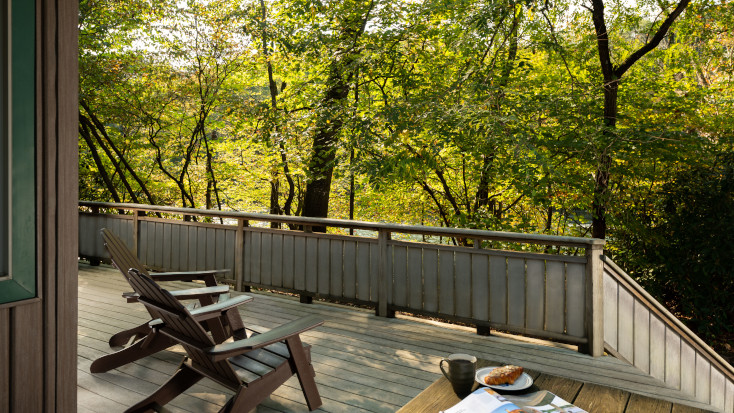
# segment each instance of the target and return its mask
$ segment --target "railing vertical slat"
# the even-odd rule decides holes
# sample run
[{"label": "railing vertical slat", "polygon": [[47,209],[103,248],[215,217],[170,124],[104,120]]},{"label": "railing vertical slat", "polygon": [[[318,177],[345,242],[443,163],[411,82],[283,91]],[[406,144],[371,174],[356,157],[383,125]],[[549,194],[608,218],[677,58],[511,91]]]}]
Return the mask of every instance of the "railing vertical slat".
[{"label": "railing vertical slat", "polygon": [[342,297],[344,288],[343,285],[344,280],[343,261],[343,240],[330,240],[330,286],[329,290],[331,295],[337,297]]},{"label": "railing vertical slat", "polygon": [[472,277],[471,291],[472,299],[472,317],[481,320],[489,320],[489,308],[487,304],[486,295],[489,290],[489,283],[488,256],[476,254],[472,258],[472,271],[471,269]]},{"label": "railing vertical slat", "polygon": [[182,271],[187,268],[181,263],[181,248],[183,240],[181,233],[186,231],[182,231],[181,225],[171,225],[171,269],[175,271]]},{"label": "railing vertical slat", "polygon": [[408,248],[408,267],[407,271],[408,287],[408,304],[410,308],[421,309],[423,308],[423,298],[424,290],[423,281],[422,248],[416,246]]},{"label": "railing vertical slat", "polygon": [[583,264],[569,263],[566,266],[566,330],[567,334],[579,337],[583,337],[585,334],[584,328],[585,324],[585,296],[586,286],[585,269]]},{"label": "railing vertical slat", "polygon": [[317,260],[317,291],[321,294],[328,295],[330,291],[330,279],[331,275],[330,266],[331,262],[330,258],[331,254],[331,240],[322,238],[319,238],[316,244],[317,252],[315,257]]},{"label": "railing vertical slat", "polygon": [[438,274],[438,252],[434,249],[424,249],[422,253],[422,271],[424,279],[424,303],[423,310],[430,312],[437,312],[439,308],[439,297]]},{"label": "railing vertical slat", "polygon": [[711,394],[711,364],[699,353],[696,358],[696,389],[695,396],[697,400],[703,403],[709,403]]},{"label": "railing vertical slat", "polygon": [[665,345],[665,325],[658,317],[651,314],[650,325],[650,375],[663,381],[665,377]]},{"label": "railing vertical slat", "polygon": [[131,249],[136,255],[140,256],[139,245],[139,215],[137,210],[133,209],[132,212],[133,216],[132,225],[132,242]]},{"label": "railing vertical slat", "polygon": [[673,386],[673,388],[679,389],[681,386],[681,343],[680,336],[676,334],[673,330],[667,328],[665,342],[666,349],[665,354],[666,359],[665,378],[666,383]]},{"label": "railing vertical slat", "polygon": [[631,361],[634,357],[634,336],[633,332],[634,312],[634,296],[624,289],[620,289],[618,299],[618,319],[617,323],[618,337],[617,351],[626,359]]},{"label": "railing vertical slat", "polygon": [[262,265],[261,261],[262,241],[262,232],[255,230],[249,232],[250,237],[249,240],[249,247],[248,249],[250,253],[248,262],[250,269],[250,281],[255,284],[260,284],[262,279]]},{"label": "railing vertical slat", "polygon": [[171,263],[172,247],[172,223],[162,223],[163,227],[163,234],[162,247],[163,251],[162,256],[162,267],[166,269],[171,269],[172,267]]},{"label": "railing vertical slat", "polygon": [[525,287],[526,285],[525,260],[520,258],[508,258],[508,322],[511,326],[524,327],[525,323]]},{"label": "railing vertical slat", "polygon": [[[649,374],[650,368],[650,356],[649,352],[650,344],[650,312],[639,300],[635,300],[634,319],[634,359],[630,360],[633,364],[644,372]],[[693,364],[690,371],[694,371],[695,367],[695,359]],[[605,301],[605,312],[607,304]]]},{"label": "railing vertical slat", "polygon": [[439,250],[439,312],[445,314],[454,316],[456,312],[455,303],[455,290],[454,267],[454,255],[453,251]]},{"label": "railing vertical slat", "polygon": [[207,262],[207,258],[209,255],[209,251],[207,246],[208,242],[207,231],[209,230],[205,227],[198,227],[197,241],[196,246],[197,266],[197,270],[206,270],[208,267]]},{"label": "railing vertical slat", "polygon": [[283,241],[284,235],[279,233],[272,234],[271,243],[271,257],[272,285],[276,287],[283,287],[283,265],[284,261],[283,248]]},{"label": "railing vertical slat", "polygon": [[226,232],[223,228],[214,229],[215,234],[214,261],[216,263],[216,267],[211,267],[209,268],[226,269],[231,269],[231,267],[227,267],[225,259],[225,253],[227,249],[226,244]]},{"label": "railing vertical slat", "polygon": [[377,303],[379,302],[380,280],[380,273],[382,267],[383,267],[381,255],[382,248],[381,248],[378,239],[378,243],[371,243],[367,245],[369,264],[368,268],[369,274],[369,293],[370,301]]},{"label": "railing vertical slat", "polygon": [[272,285],[272,262],[271,258],[272,254],[272,234],[267,232],[260,233],[260,248],[259,257],[260,267],[259,276],[260,278],[258,282],[264,285]]},{"label": "railing vertical slat", "polygon": [[294,289],[302,291],[306,289],[307,282],[306,281],[307,271],[306,267],[307,263],[306,250],[306,238],[301,235],[299,236],[295,236],[294,241],[294,269],[295,273],[294,282]]},{"label": "railing vertical slat", "polygon": [[231,276],[235,281],[235,287],[237,290],[237,285],[238,273],[236,263],[236,236],[237,238],[236,230],[225,230],[225,239],[223,249],[225,249],[224,260],[224,267],[232,270]]},{"label": "railing vertical slat", "polygon": [[167,268],[163,262],[163,252],[164,244],[163,235],[163,228],[164,224],[161,222],[156,222],[154,229],[154,236],[153,240],[154,244],[154,248],[155,266],[159,268]]},{"label": "railing vertical slat", "polygon": [[726,383],[725,412],[734,412],[734,381],[731,379],[727,379]]},{"label": "railing vertical slat", "polygon": [[541,330],[544,328],[545,292],[545,262],[537,259],[531,259],[527,261],[527,298],[525,312],[526,310],[526,327],[530,329]]},{"label": "railing vertical slat", "polygon": [[306,238],[306,253],[305,257],[306,261],[305,272],[306,275],[305,282],[306,280],[305,289],[312,292],[319,292],[318,275],[318,238]]},{"label": "railing vertical slat", "polygon": [[726,383],[724,375],[719,371],[712,367],[711,370],[711,390],[710,388],[711,399],[710,401],[711,405],[718,409],[724,409],[725,405],[726,389]]},{"label": "railing vertical slat", "polygon": [[393,253],[392,262],[392,280],[387,281],[392,285],[392,304],[402,307],[407,306],[408,302],[407,296],[408,294],[408,288],[407,267],[408,263],[407,258],[407,247],[403,245],[393,245],[392,248]]},{"label": "railing vertical slat", "polygon": [[454,255],[455,265],[454,271],[455,287],[454,291],[456,315],[460,317],[471,318],[471,287],[472,283],[471,260],[471,254],[457,251]]},{"label": "railing vertical slat", "polygon": [[351,240],[347,241],[344,241],[343,248],[343,293],[346,298],[351,298],[353,299],[357,297],[357,287],[356,264],[357,245],[356,241]]},{"label": "railing vertical slat", "polygon": [[370,292],[370,288],[376,286],[370,282],[370,268],[374,266],[371,265],[370,252],[371,244],[364,242],[359,242],[356,247],[357,249],[356,268],[357,298],[366,301],[371,301]]},{"label": "railing vertical slat", "polygon": [[681,344],[681,371],[686,373],[681,375],[681,390],[686,394],[692,395],[695,394],[696,380],[696,375],[692,373],[696,371],[696,353],[692,346],[684,341]]},{"label": "railing vertical slat", "polygon": [[545,328],[549,331],[559,333],[563,332],[564,328],[565,314],[565,266],[563,262],[548,261],[546,264],[546,300],[545,298],[546,313]]},{"label": "railing vertical slat", "polygon": [[502,324],[507,323],[507,279],[506,258],[498,256],[490,256],[490,285],[489,296],[490,304],[490,320],[495,323]]},{"label": "railing vertical slat", "polygon": [[293,235],[283,235],[283,284],[284,288],[295,289],[295,265],[294,261],[295,257],[295,240]]}]

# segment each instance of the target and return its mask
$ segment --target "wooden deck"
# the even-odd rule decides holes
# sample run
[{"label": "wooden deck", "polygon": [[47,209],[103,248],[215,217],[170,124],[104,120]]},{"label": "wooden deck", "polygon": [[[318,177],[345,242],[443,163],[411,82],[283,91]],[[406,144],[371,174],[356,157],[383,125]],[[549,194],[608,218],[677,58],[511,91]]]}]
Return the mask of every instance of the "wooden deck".
[{"label": "wooden deck", "polygon": [[[297,298],[267,293],[252,293],[256,300],[241,307],[240,311],[247,326],[257,330],[265,330],[308,313],[319,314],[327,320],[324,325],[303,335],[304,341],[312,345],[312,355],[317,381],[324,403],[319,412],[395,412],[439,378],[438,362],[442,356],[455,352],[470,353],[482,358],[517,364],[536,371],[565,377],[592,384],[607,386],[633,393],[630,400],[645,396],[666,401],[653,403],[655,412],[676,412],[700,411],[683,406],[706,407],[684,397],[680,392],[666,387],[662,381],[649,377],[636,368],[611,357],[592,358],[564,346],[551,346],[534,340],[518,340],[506,335],[478,336],[473,329],[399,316],[394,319],[375,317],[373,311],[318,302],[309,305],[299,303]],[[166,351],[104,374],[89,374],[89,366],[96,357],[111,352],[107,342],[111,334],[136,325],[145,320],[147,313],[141,304],[126,304],[119,294],[130,289],[117,270],[105,266],[91,267],[79,264],[78,412],[118,413],[143,398],[169,377],[181,359],[182,349]],[[172,412],[216,412],[232,393],[210,381],[203,381],[166,406]],[[307,412],[297,379],[293,378],[258,408],[258,412]],[[593,412],[607,411],[602,407],[594,407]]]}]

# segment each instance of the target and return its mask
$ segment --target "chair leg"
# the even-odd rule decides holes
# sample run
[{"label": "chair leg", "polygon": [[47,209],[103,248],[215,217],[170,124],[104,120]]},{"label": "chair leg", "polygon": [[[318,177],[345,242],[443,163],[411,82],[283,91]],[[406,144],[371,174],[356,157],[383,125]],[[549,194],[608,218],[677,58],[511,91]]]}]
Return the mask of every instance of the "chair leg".
[{"label": "chair leg", "polygon": [[133,328],[119,332],[115,334],[109,339],[109,343],[110,347],[116,347],[123,346],[129,342],[132,336],[136,340],[143,337],[148,334],[151,330],[147,322],[145,323]]},{"label": "chair leg", "polygon": [[[142,339],[138,340],[130,346],[113,353],[98,358],[92,362],[90,369],[91,373],[103,373],[142,358],[158,352],[174,345],[175,343],[173,340],[161,334],[155,334],[152,340]],[[151,330],[150,334],[154,334]]]},{"label": "chair leg", "polygon": [[320,407],[322,403],[314,378],[315,372],[312,365],[309,361],[310,357],[306,352],[299,336],[295,335],[286,339],[286,344],[291,355],[292,362],[295,366],[296,373],[307,403],[309,410],[314,410]]},{"label": "chair leg", "polygon": [[125,413],[142,413],[150,410],[155,406],[163,406],[185,391],[200,380],[204,376],[185,365],[186,359],[184,359],[175,374],[152,394],[135,405],[126,410]]}]

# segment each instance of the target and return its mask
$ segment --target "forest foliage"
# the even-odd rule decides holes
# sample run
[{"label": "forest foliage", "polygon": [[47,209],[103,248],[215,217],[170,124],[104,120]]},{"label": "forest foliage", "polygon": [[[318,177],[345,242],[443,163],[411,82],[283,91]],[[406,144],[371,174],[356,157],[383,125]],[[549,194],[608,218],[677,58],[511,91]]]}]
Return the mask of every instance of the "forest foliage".
[{"label": "forest foliage", "polygon": [[[638,0],[435,0],[413,1],[349,0],[160,0],[80,0],[80,199],[84,199],[393,222],[607,238],[607,253],[665,302],[706,335],[728,336],[734,315],[700,320],[703,298],[714,289],[731,296],[734,286],[724,247],[732,245],[732,159],[734,132],[734,5],[730,0],[664,1]],[[724,297],[707,305],[726,305]]]}]

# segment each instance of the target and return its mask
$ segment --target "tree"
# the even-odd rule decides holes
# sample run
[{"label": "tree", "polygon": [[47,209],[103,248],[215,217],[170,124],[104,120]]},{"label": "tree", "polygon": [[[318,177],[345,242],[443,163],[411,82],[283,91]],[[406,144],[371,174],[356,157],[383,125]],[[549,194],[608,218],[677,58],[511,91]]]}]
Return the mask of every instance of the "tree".
[{"label": "tree", "polygon": [[[307,168],[307,185],[304,197],[303,216],[326,217],[328,213],[332,178],[339,134],[343,125],[344,104],[349,93],[349,84],[354,74],[354,66],[359,50],[359,41],[370,18],[370,14],[375,6],[374,0],[368,2],[345,0],[334,15],[333,30],[337,33],[335,49],[329,64],[324,94],[316,109],[316,126],[313,139],[313,146]],[[325,227],[315,227],[315,231],[325,231]]]},{"label": "tree", "polygon": [[591,0],[591,8],[587,7],[591,14],[596,36],[598,56],[603,80],[602,87],[604,94],[602,138],[597,148],[597,165],[594,180],[594,195],[592,207],[593,214],[592,227],[592,237],[605,239],[607,231],[607,215],[610,181],[610,170],[613,159],[611,148],[614,143],[617,125],[618,109],[618,90],[623,77],[628,70],[640,59],[658,46],[668,32],[673,23],[688,5],[691,0],[680,0],[675,7],[655,30],[653,36],[647,39],[642,46],[628,56],[619,64],[613,63],[609,32],[606,25],[604,0]]}]

